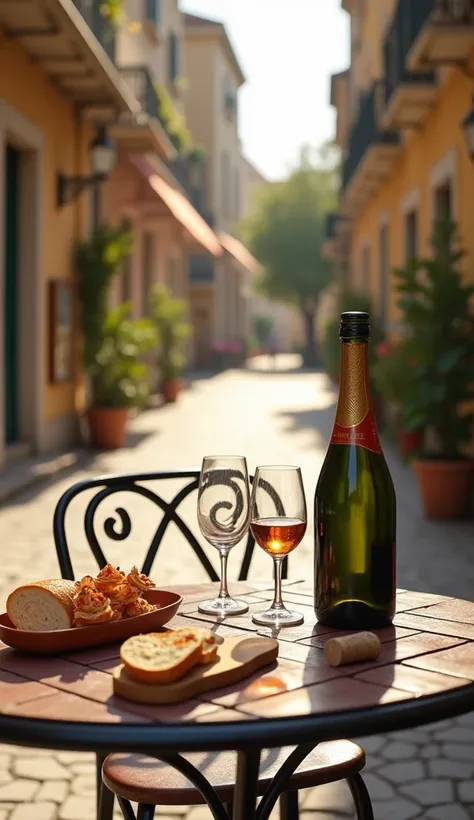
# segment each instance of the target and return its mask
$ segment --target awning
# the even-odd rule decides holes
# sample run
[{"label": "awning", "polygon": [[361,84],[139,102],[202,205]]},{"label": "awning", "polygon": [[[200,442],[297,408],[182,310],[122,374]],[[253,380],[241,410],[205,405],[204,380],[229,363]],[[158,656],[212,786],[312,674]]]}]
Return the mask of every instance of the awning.
[{"label": "awning", "polygon": [[131,90],[99,42],[79,10],[87,6],[79,0],[5,0],[0,0],[0,25],[5,31],[6,38],[17,38],[35,61],[69,100],[73,101],[83,110],[100,111],[104,118],[115,118],[118,111],[139,112],[140,107]]},{"label": "awning", "polygon": [[248,250],[241,241],[222,231],[219,235],[220,241],[225,250],[230,254],[246,269],[253,274],[258,275],[262,272],[262,266]]},{"label": "awning", "polygon": [[222,247],[216,235],[181,191],[175,188],[161,177],[151,163],[144,157],[137,155],[130,158],[135,167],[147,180],[151,187],[173,215],[197,242],[216,258],[222,255]]}]

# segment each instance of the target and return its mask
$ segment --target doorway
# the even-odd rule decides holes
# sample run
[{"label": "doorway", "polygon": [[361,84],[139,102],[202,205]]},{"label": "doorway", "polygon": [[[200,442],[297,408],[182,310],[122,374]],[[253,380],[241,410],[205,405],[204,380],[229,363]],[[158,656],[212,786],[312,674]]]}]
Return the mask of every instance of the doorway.
[{"label": "doorway", "polygon": [[4,269],[5,273],[4,286],[4,435],[6,444],[17,443],[19,434],[18,363],[19,358],[18,343],[18,229],[20,152],[7,143],[5,151],[5,224]]}]

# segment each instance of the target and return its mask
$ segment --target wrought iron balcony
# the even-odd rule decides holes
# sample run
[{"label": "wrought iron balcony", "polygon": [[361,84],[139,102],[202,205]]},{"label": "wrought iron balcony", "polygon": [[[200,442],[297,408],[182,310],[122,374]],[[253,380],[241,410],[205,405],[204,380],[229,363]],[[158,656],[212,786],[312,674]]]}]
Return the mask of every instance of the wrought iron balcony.
[{"label": "wrought iron balcony", "polygon": [[474,46],[474,0],[417,0],[407,4],[406,19],[404,23],[410,43],[407,59],[408,69],[413,72],[425,72],[442,65],[463,64]]},{"label": "wrought iron balcony", "polygon": [[103,4],[102,0],[73,0],[76,7],[80,12],[111,61],[115,63],[116,51],[116,34],[113,26],[106,16],[103,12]]},{"label": "wrought iron balcony", "polygon": [[159,118],[160,114],[160,110],[159,99],[155,87],[148,71],[144,66],[128,66],[119,68],[120,73],[131,89],[136,99],[139,101],[143,111],[151,117]]},{"label": "wrought iron balcony", "polygon": [[[380,179],[386,171],[391,170],[392,158],[398,154],[400,145],[400,137],[398,132],[383,129],[380,124],[379,116],[383,86],[380,82],[376,82],[369,91],[362,96],[356,121],[349,136],[348,145],[348,153],[343,164],[342,177],[343,189],[347,189],[361,173],[366,179],[376,177]],[[367,190],[367,185],[362,186]]]},{"label": "wrought iron balcony", "polygon": [[396,9],[392,24],[385,39],[383,50],[384,76],[384,99],[385,105],[381,114],[382,125],[386,128],[393,129],[419,126],[427,111],[434,103],[436,93],[434,72],[412,73],[407,67],[407,59],[418,25],[418,19],[413,12],[423,6],[425,0],[419,0],[415,3],[410,0],[399,0]]}]

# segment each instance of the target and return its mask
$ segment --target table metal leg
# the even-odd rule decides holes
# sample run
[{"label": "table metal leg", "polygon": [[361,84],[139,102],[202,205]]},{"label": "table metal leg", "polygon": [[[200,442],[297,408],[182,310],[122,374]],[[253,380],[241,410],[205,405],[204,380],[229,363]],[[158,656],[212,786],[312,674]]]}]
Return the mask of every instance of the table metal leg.
[{"label": "table metal leg", "polygon": [[234,795],[233,820],[255,820],[257,807],[257,790],[259,773],[261,750],[258,748],[252,748],[245,751],[238,752],[235,790]]}]

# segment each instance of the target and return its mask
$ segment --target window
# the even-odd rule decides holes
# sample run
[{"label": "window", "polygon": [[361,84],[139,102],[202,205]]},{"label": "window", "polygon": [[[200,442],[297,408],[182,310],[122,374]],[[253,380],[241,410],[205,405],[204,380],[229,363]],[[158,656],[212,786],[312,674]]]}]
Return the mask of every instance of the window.
[{"label": "window", "polygon": [[228,151],[224,150],[221,155],[221,202],[222,212],[224,217],[229,217],[230,213],[230,160]]},{"label": "window", "polygon": [[380,225],[379,234],[379,314],[382,328],[386,328],[387,316],[387,307],[389,284],[389,225],[385,223]]},{"label": "window", "polygon": [[412,210],[405,214],[405,257],[406,261],[416,258],[418,255],[418,214],[417,210]]},{"label": "window", "polygon": [[160,22],[161,0],[146,0],[145,5],[145,18],[151,22],[156,26],[158,26]]},{"label": "window", "polygon": [[143,247],[142,270],[142,316],[148,316],[150,312],[150,296],[154,278],[154,250],[155,238],[153,234],[147,232],[143,234]]},{"label": "window", "polygon": [[446,218],[451,218],[452,212],[452,189],[451,180],[448,180],[436,188],[434,194],[434,214],[435,220]]},{"label": "window", "polygon": [[168,40],[168,76],[170,81],[173,82],[177,79],[179,72],[179,48],[178,39],[175,33],[170,33]]}]

